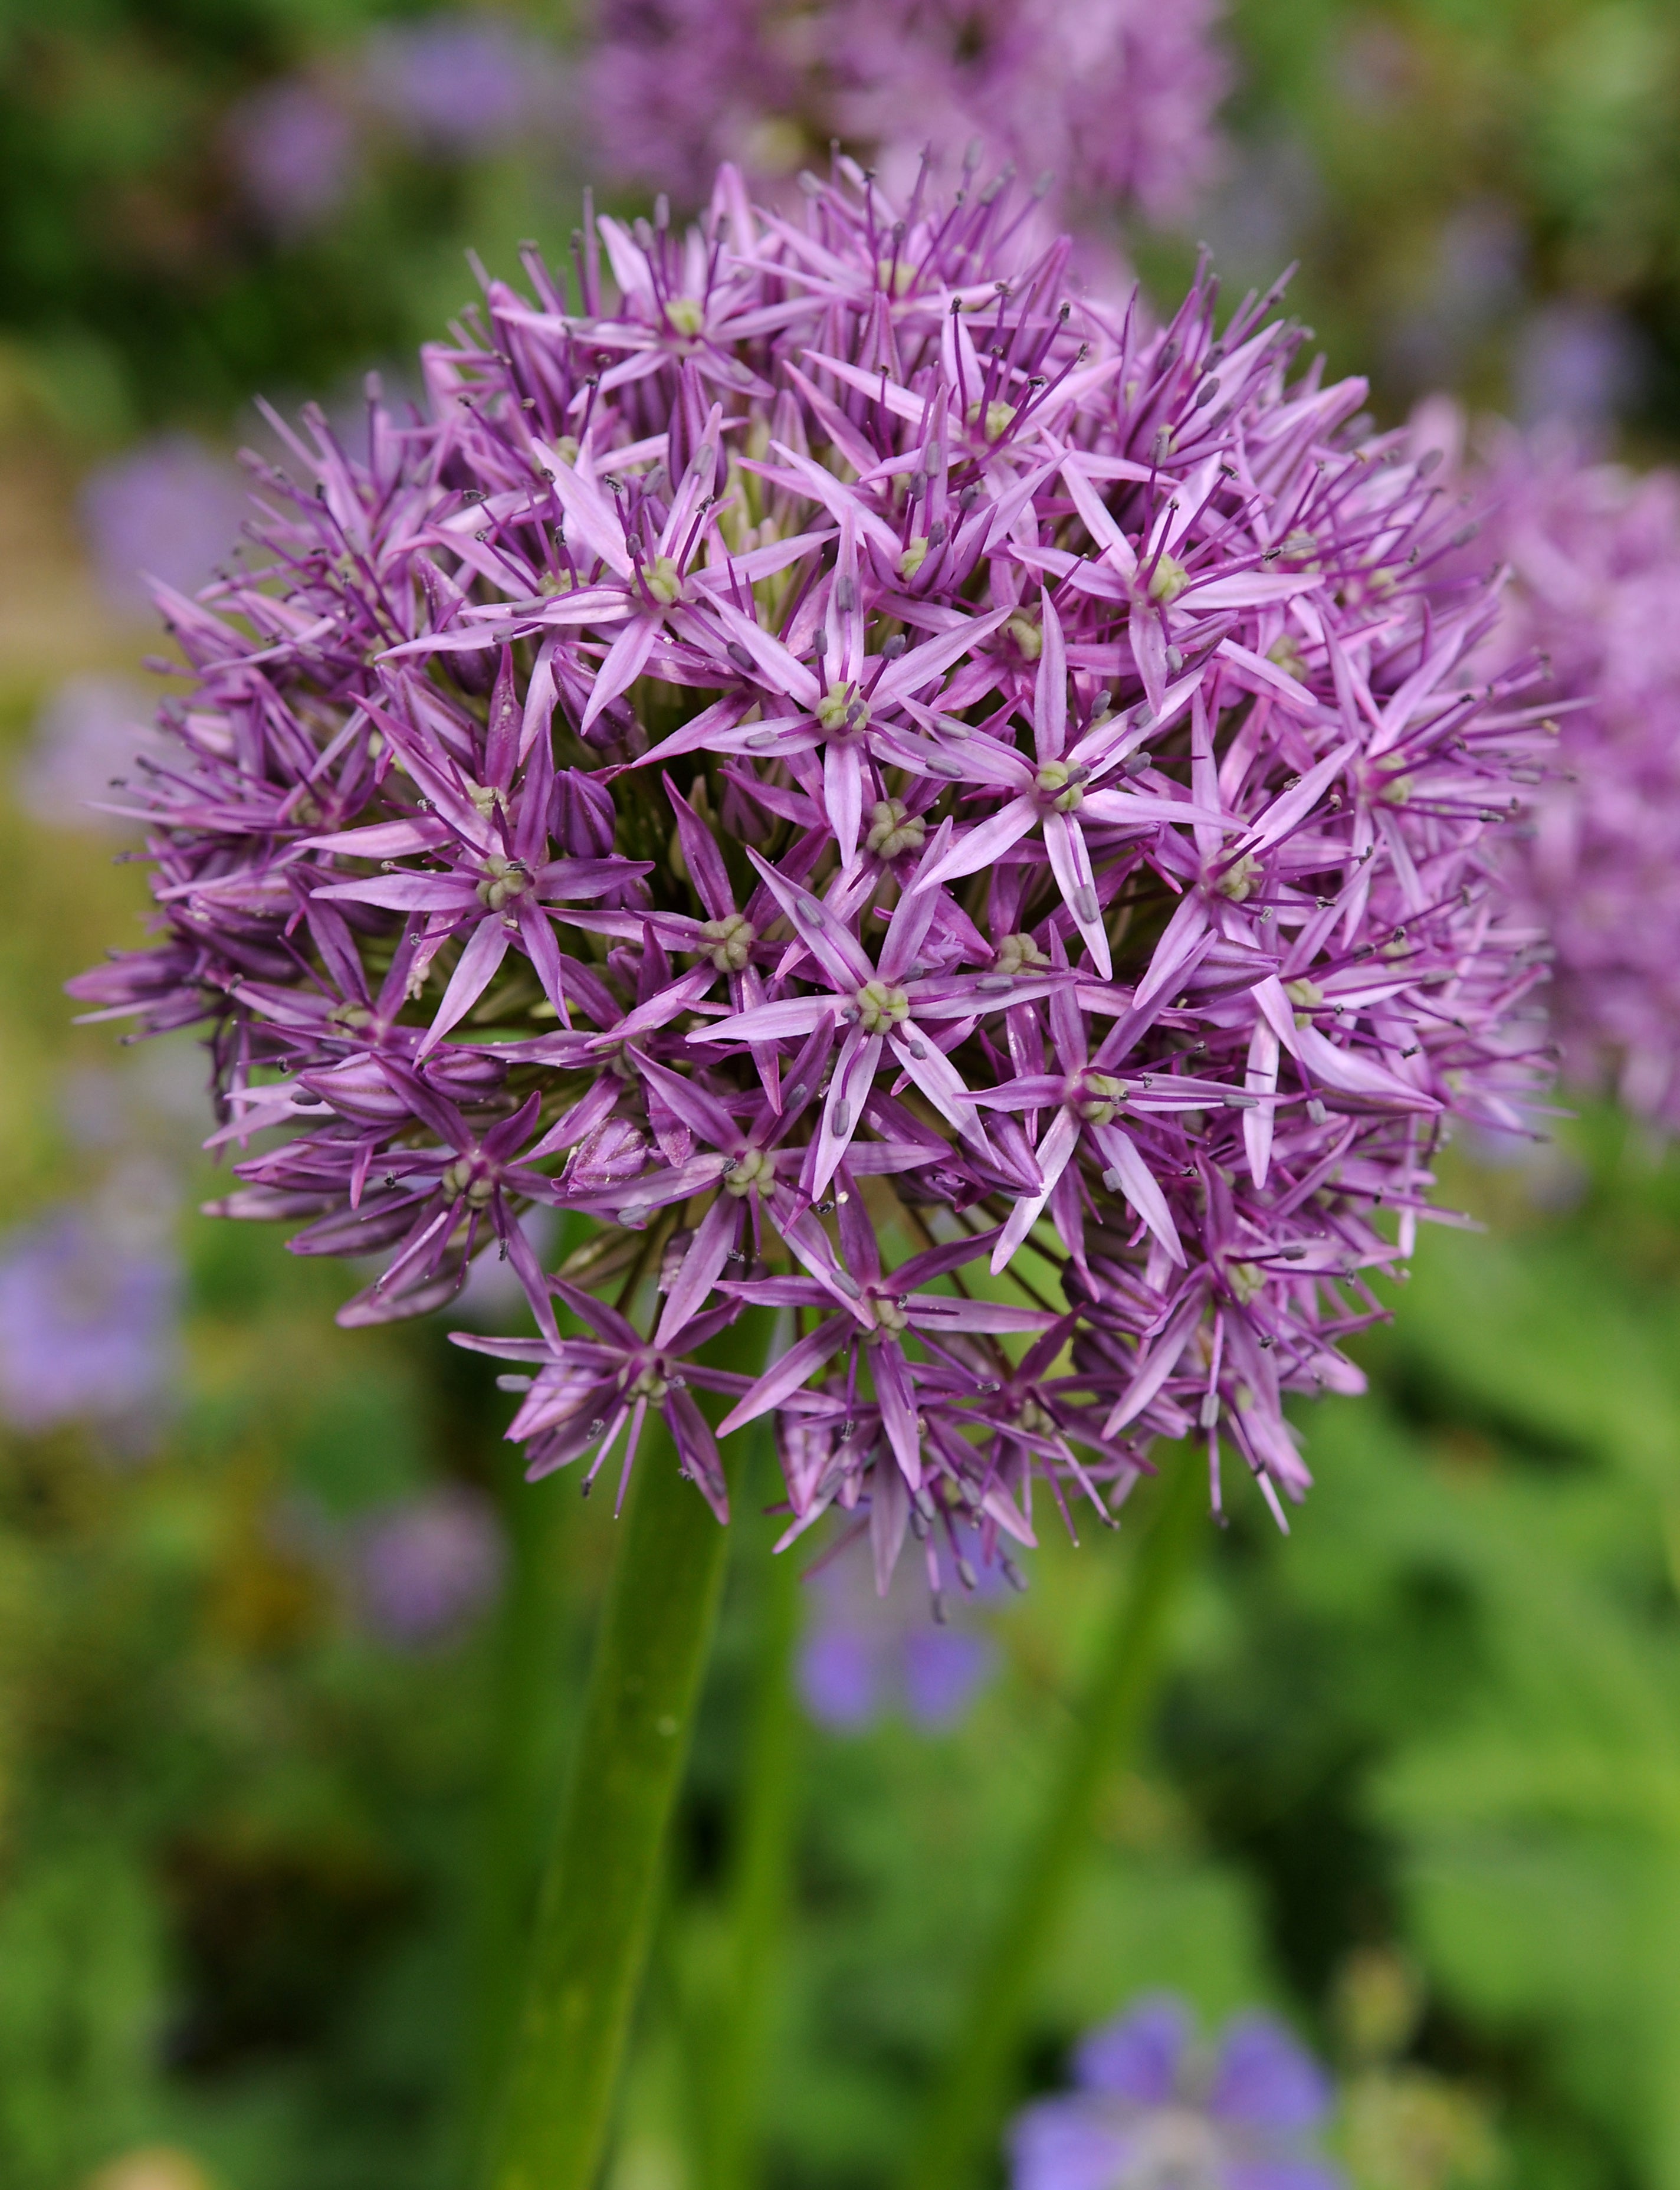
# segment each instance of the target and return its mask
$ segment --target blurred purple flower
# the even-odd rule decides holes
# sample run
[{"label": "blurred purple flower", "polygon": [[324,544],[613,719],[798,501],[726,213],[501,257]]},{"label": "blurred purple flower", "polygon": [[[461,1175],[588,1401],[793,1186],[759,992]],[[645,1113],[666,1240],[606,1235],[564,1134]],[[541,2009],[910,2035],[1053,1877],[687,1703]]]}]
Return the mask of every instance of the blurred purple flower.
[{"label": "blurred purple flower", "polygon": [[1507,428],[1463,476],[1484,514],[1477,553],[1509,566],[1501,618],[1484,657],[1494,672],[1538,653],[1548,666],[1558,739],[1528,832],[1509,851],[1511,877],[1530,915],[1549,932],[1552,975],[1547,1001],[1568,1077],[1579,1086],[1613,1083],[1627,1108],[1680,1132],[1680,474],[1666,470],[1639,479],[1616,466],[1583,462],[1578,443],[1564,434],[1524,437]]},{"label": "blurred purple flower", "polygon": [[446,1639],[468,1624],[495,1597],[505,1559],[502,1539],[490,1501],[463,1486],[452,1486],[424,1495],[383,1513],[367,1523],[358,1548],[356,1570],[358,1596],[367,1623],[380,1637],[400,1648],[419,1648]]},{"label": "blurred purple flower", "polygon": [[353,119],[337,101],[305,79],[293,77],[267,86],[237,104],[227,117],[227,147],[247,200],[266,224],[281,235],[295,235],[319,224],[341,205],[352,183],[356,163]]},{"label": "blurred purple flower", "polygon": [[917,1628],[903,1637],[901,1667],[905,1705],[912,1720],[923,1728],[938,1728],[953,1724],[962,1716],[993,1668],[996,1653],[987,1639],[973,1634],[931,1625]]},{"label": "blurred purple flower", "polygon": [[1443,221],[1435,241],[1434,262],[1422,292],[1410,298],[1389,327],[1387,345],[1393,367],[1416,384],[1430,385],[1450,380],[1461,369],[1467,354],[1509,307],[1521,284],[1523,242],[1519,224],[1511,209],[1496,201],[1483,200],[1458,207]]},{"label": "blurred purple flower", "polygon": [[832,136],[872,158],[890,188],[908,188],[924,145],[954,167],[976,135],[1030,180],[1047,174],[1064,211],[1122,202],[1159,219],[1183,213],[1218,164],[1212,117],[1229,83],[1229,66],[1213,36],[1217,0],[1182,0],[1167,8],[1144,0],[993,0],[961,6],[953,0],[843,0],[803,12],[769,0],[636,0],[604,9],[588,100],[600,156],[617,173],[661,185],[697,203],[719,158],[735,158],[756,173],[781,173],[824,155]]},{"label": "blurred purple flower", "polygon": [[1411,41],[1393,24],[1367,19],[1354,20],[1342,33],[1332,66],[1331,81],[1342,102],[1363,115],[1376,118],[1392,114],[1416,88],[1420,56]]},{"label": "blurred purple flower", "polygon": [[1308,148],[1298,136],[1273,135],[1234,148],[1218,188],[1200,211],[1200,225],[1217,260],[1228,275],[1242,281],[1251,275],[1269,281],[1322,216],[1327,198],[1326,188]]},{"label": "blurred purple flower", "polygon": [[93,1153],[118,1149],[127,1137],[132,1079],[103,1069],[85,1067],[70,1073],[59,1091],[58,1116],[70,1142],[81,1151]]},{"label": "blurred purple flower", "polygon": [[133,680],[88,673],[71,678],[54,689],[36,718],[31,740],[18,766],[16,780],[19,800],[33,819],[50,827],[128,835],[135,833],[118,819],[97,810],[98,803],[118,799],[116,780],[133,767],[139,755],[159,757],[166,748],[149,721],[154,700]]},{"label": "blurred purple flower", "polygon": [[88,1212],[68,1209],[11,1238],[0,1247],[0,1414],[20,1429],[33,1433],[75,1420],[106,1421],[131,1433],[166,1397],[176,1370],[175,1329],[180,1279],[173,1257],[156,1246],[126,1246]]},{"label": "blurred purple flower", "polygon": [[1520,338],[1514,364],[1514,398],[1518,417],[1527,426],[1561,423],[1590,436],[1608,425],[1615,412],[1636,393],[1640,377],[1640,360],[1635,332],[1620,315],[1590,300],[1576,298],[1552,302],[1534,313]]},{"label": "blurred purple flower", "polygon": [[[996,1653],[990,1638],[966,1626],[931,1619],[927,1603],[901,1568],[886,1599],[877,1597],[867,1571],[849,1562],[828,1565],[813,1580],[814,1614],[800,1649],[797,1676],[800,1694],[812,1719],[839,1732],[860,1730],[888,1710],[900,1706],[917,1728],[928,1732],[948,1729],[960,1720],[995,1667]],[[995,1569],[983,1567],[976,1576],[977,1591],[992,1595],[998,1586]]]},{"label": "blurred purple flower", "polygon": [[143,573],[189,593],[204,582],[238,537],[249,506],[235,472],[192,434],[173,434],[155,438],[92,472],[83,484],[81,498],[83,528],[99,579],[112,605],[128,612],[145,612],[151,604]]},{"label": "blurred purple flower", "polygon": [[1089,2034],[1074,2055],[1075,2092],[1032,2103],[1017,2117],[1010,2135],[1013,2190],[1338,2190],[1343,2178],[1316,2153],[1316,2136],[1331,2107],[1331,2086],[1320,2068],[1279,2023],[1260,2013],[1234,2017],[1211,2057],[1195,2045],[1193,2018],[1180,2000],[1162,1995],[1138,2004],[1123,2017]]},{"label": "blurred purple flower", "polygon": [[384,117],[424,145],[457,155],[482,151],[514,137],[533,123],[555,87],[556,71],[550,50],[500,21],[442,14],[411,24],[380,28],[369,37],[361,61],[362,95]]},{"label": "blurred purple flower", "polygon": [[825,1624],[807,1636],[802,1643],[797,1666],[797,1684],[808,1713],[820,1723],[837,1729],[853,1730],[866,1726],[880,1709],[881,1655],[872,1638],[856,1626]]}]

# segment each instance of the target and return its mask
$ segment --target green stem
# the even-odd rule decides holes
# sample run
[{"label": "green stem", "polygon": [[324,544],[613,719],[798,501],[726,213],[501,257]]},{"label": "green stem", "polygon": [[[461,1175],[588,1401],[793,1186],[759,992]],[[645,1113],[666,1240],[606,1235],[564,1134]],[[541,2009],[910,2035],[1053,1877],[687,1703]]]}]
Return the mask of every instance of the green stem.
[{"label": "green stem", "polygon": [[[729,1889],[728,1989],[709,2079],[704,2178],[707,2190],[748,2190],[759,2174],[758,2121],[778,1960],[789,1895],[796,1786],[795,1758],[798,1727],[790,1674],[799,1610],[798,1572],[793,1557],[770,1557],[769,1546],[779,1529],[743,1521],[744,1547],[758,1566],[753,1695],[735,1828],[735,1849]],[[768,1484],[775,1471],[775,1453],[768,1437],[762,1440],[758,1475]]]},{"label": "green stem", "polygon": [[493,2190],[594,2190],[609,2136],[616,2085],[648,1950],[669,1818],[678,1787],[723,1579],[728,1539],[693,1484],[680,1478],[669,1435],[651,1415],[636,1467],[604,1611],[566,1795],[532,1942],[529,1987],[488,2180]]},{"label": "green stem", "polygon": [[1680,1985],[1677,1985],[1677,1955],[1680,1955],[1680,1844],[1671,1828],[1653,1837],[1651,1895],[1645,1918],[1646,1967],[1649,1973],[1648,2011],[1643,2019],[1647,2034],[1653,2190],[1680,2190]]},{"label": "green stem", "polygon": [[[508,1556],[497,1632],[489,1711],[490,1760],[474,1911],[472,2023],[466,2051],[462,2126],[469,2155],[480,2153],[506,2071],[509,2047],[523,2000],[529,1948],[548,1832],[559,1788],[573,1710],[564,1660],[569,1608],[559,1576],[567,1512],[576,1504],[570,1479],[559,1475],[530,1484],[519,1461],[502,1445],[496,1473]],[[568,1211],[560,1218],[553,1252],[559,1264],[596,1228],[593,1221]]]},{"label": "green stem", "polygon": [[510,1556],[500,1619],[491,1711],[491,1760],[478,1893],[474,2023],[468,2068],[468,2127],[474,2150],[481,2147],[487,2119],[501,2080],[520,2002],[543,1848],[543,1823],[552,1813],[559,1780],[565,1695],[562,1646],[568,1608],[558,1580],[570,1482],[557,1477],[529,1485],[509,1461],[503,1506]]},{"label": "green stem", "polygon": [[1106,1780],[1136,1745],[1154,1691],[1169,1615],[1206,1520],[1206,1473],[1185,1454],[1173,1455],[1155,1492],[1155,1512],[1135,1557],[1123,1571],[1110,1622],[1098,1649],[1080,1709],[1065,1735],[1047,1800],[984,1955],[962,2027],[934,2085],[900,2180],[904,2190],[963,2190],[983,2151],[994,2141],[1015,2091],[1019,2040],[1033,2005],[1034,1980],[1053,1942],[1089,1840],[1096,1807]]}]

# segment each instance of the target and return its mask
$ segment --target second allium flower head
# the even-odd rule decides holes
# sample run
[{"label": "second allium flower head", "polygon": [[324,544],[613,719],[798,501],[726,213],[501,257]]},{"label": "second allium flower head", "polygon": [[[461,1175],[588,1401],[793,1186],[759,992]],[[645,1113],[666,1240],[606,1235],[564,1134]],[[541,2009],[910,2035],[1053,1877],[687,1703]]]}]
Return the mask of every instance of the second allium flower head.
[{"label": "second allium flower head", "polygon": [[1216,0],[830,0],[820,7],[780,0],[619,0],[599,9],[599,37],[587,67],[587,105],[601,156],[612,173],[701,201],[721,157],[778,176],[839,140],[867,151],[888,182],[911,178],[924,147],[956,165],[977,135],[1069,216],[1111,218],[1116,207],[1160,219],[1180,214],[1218,164],[1213,116],[1231,72],[1216,36]]},{"label": "second allium flower head", "polygon": [[1536,797],[1533,826],[1512,849],[1510,892],[1548,932],[1555,955],[1548,1002],[1567,1079],[1587,1090],[1609,1084],[1627,1109],[1671,1133],[1680,1130],[1680,970],[1671,943],[1680,913],[1680,482],[1670,470],[1637,479],[1616,465],[1585,461],[1567,440],[1496,434],[1480,463],[1463,474],[1486,519],[1479,547],[1507,565],[1501,619],[1483,658],[1495,666],[1539,655],[1555,712],[1553,769]]},{"label": "second allium flower head", "polygon": [[[348,1323],[435,1308],[492,1241],[520,1274],[540,1335],[482,1343],[534,1372],[515,1426],[536,1470],[633,1453],[652,1408],[720,1515],[724,1478],[699,1389],[726,1396],[724,1431],[775,1414],[796,1535],[835,1503],[868,1523],[883,1585],[911,1526],[937,1577],[960,1516],[988,1555],[1030,1535],[1031,1478],[1111,1504],[1138,1478],[1151,1436],[1206,1433],[1217,1503],[1221,1437],[1274,1506],[1308,1481],[1280,1404],[1285,1391],[1357,1383],[1335,1342],[1377,1310],[1367,1277],[1408,1253],[1445,1117],[1511,1126],[1535,1078],[1526,953],[1490,881],[1537,736],[1519,676],[1472,684],[1466,666],[1491,612],[1483,587],[1440,577],[1457,520],[1398,442],[1360,439],[1361,384],[1287,378],[1300,335],[1249,298],[1218,333],[1205,278],[1166,325],[1068,292],[1065,244],[1036,253],[1007,188],[896,204],[845,163],[798,224],[757,213],[727,168],[697,231],[590,221],[578,240],[576,304],[536,257],[423,357],[426,408],[403,423],[372,396],[368,460],[352,461],[316,412],[292,450],[307,485],[264,475],[253,573],[164,603],[194,679],[145,796],[162,939],[77,983],[85,999],[156,1027],[211,1018],[228,1141],[278,1126],[290,1137],[243,1164],[225,1214],[307,1220],[298,1251],[385,1257]],[[755,1382],[697,1357],[748,1303],[784,1311],[785,1351]],[[607,1228],[566,1277],[543,1273],[519,1215],[537,1203],[584,1212]]]}]

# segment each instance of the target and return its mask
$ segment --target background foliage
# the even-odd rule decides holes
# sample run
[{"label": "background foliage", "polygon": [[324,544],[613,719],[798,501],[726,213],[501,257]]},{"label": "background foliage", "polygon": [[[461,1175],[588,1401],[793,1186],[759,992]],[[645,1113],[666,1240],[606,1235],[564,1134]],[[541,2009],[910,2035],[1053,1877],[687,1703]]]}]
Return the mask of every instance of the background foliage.
[{"label": "background foliage", "polygon": [[[489,134],[440,143],[373,98],[368,38],[424,19],[345,0],[69,0],[0,15],[0,701],[9,917],[0,928],[0,1264],[25,1268],[31,1228],[68,1203],[179,1274],[179,1343],[142,1406],[31,1426],[14,1395],[0,1438],[0,2178],[13,2190],[372,2190],[455,2181],[577,1682],[613,1523],[557,1484],[525,1491],[497,1439],[507,1403],[434,1327],[343,1335],[330,1322],[342,1276],[287,1258],[272,1237],[183,1215],[202,1189],[190,1043],[120,1056],[105,1030],[71,1030],[59,984],[131,929],[143,890],[107,838],[41,798],[42,711],[66,675],[126,672],[149,634],[93,576],[77,489],[137,435],[170,427],[230,444],[249,391],[338,396],[370,361],[391,372],[463,297],[462,245],[505,267],[520,235],[563,243],[581,177],[563,38],[534,10],[473,16],[553,56],[533,105]],[[1539,1154],[1459,1152],[1450,1194],[1489,1228],[1431,1233],[1395,1326],[1365,1344],[1373,1393],[1302,1416],[1319,1487],[1286,1544],[1246,1510],[1206,1554],[1146,1766],[1111,1788],[1101,1841],[1036,2005],[1034,2075],[1054,2082],[1070,2036],[1143,1989],[1169,1984],[1212,2017],[1259,1999],[1291,2017],[1342,2075],[1342,2150],[1365,2190],[1673,2190],[1680,2177],[1680,1164],[1612,1115],[1586,1112]],[[1238,284],[1301,256],[1293,298],[1341,371],[1370,361],[1380,416],[1440,385],[1527,418],[1560,416],[1647,460],[1680,437],[1680,24],[1661,0],[1240,0],[1227,176],[1200,223]],[[791,1742],[797,1849],[768,2079],[767,2180],[788,2190],[860,2190],[886,2175],[1041,1775],[1126,1538],[1074,1549],[1049,1530],[1024,1600],[982,1608],[996,1671],[956,1723],[929,1731],[894,1708],[849,1731],[800,1719]],[[741,1529],[628,2096],[614,2190],[677,2190],[701,2125],[740,1760],[771,1586],[753,1527]],[[353,153],[331,215],[277,220],[240,183],[239,118],[275,83],[309,84],[351,117]],[[507,1539],[499,1600],[481,1567],[414,1616],[379,1599],[378,1533],[447,1486]],[[541,1737],[511,1759],[496,1744],[519,1677],[549,1700]],[[1163,290],[1187,263],[1189,237],[1132,236],[1137,262]]]}]

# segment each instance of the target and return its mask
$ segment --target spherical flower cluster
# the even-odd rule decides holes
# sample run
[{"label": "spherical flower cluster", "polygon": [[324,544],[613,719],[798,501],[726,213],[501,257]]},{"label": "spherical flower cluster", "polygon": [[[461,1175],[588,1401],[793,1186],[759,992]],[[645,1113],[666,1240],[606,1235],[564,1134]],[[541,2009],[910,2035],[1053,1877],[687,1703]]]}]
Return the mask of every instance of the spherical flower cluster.
[{"label": "spherical flower cluster", "polygon": [[[805,226],[756,213],[727,169],[700,231],[599,223],[579,236],[576,305],[531,252],[529,296],[500,281],[423,362],[427,407],[402,423],[372,395],[368,461],[352,462],[317,412],[291,450],[307,485],[265,474],[251,571],[164,601],[192,686],[167,712],[176,758],[141,770],[162,939],[77,981],[83,999],[158,1029],[210,1018],[227,1143],[282,1134],[242,1162],[223,1214],[304,1221],[295,1251],[383,1259],[340,1319],[351,1325],[438,1308],[481,1251],[507,1255],[530,1296],[534,1337],[467,1341],[531,1372],[514,1427],[536,1472],[616,1456],[621,1485],[651,1410],[720,1516],[726,1480],[701,1392],[729,1399],[722,1433],[775,1416],[795,1537],[836,1506],[870,1533],[883,1588],[908,1530],[968,1581],[956,1528],[1030,1543],[1032,1478],[1110,1510],[1147,1468],[1149,1438],[1203,1433],[1217,1505],[1222,1450],[1251,1472],[1276,1513],[1309,1479],[1281,1409],[1285,1392],[1358,1384],[1336,1342],[1379,1311],[1369,1279],[1409,1252],[1447,1115],[1510,1126],[1535,1070],[1520,1006],[1535,974],[1489,882],[1537,732],[1515,675],[1471,684],[1465,667],[1492,613],[1485,587],[1440,582],[1458,520],[1393,440],[1362,439],[1359,384],[1287,377],[1300,336],[1251,297],[1217,333],[1206,277],[1164,327],[1065,295],[1066,244],[1024,258],[1007,192],[896,207],[858,172],[811,190]],[[595,1219],[599,1232],[551,1277],[519,1217],[541,1204]],[[750,1307],[775,1330],[770,1366],[721,1360],[713,1342]]]},{"label": "spherical flower cluster", "polygon": [[826,161],[831,139],[873,158],[889,185],[909,180],[922,148],[932,146],[954,170],[977,135],[1030,180],[1042,177],[1064,216],[1121,204],[1161,220],[1181,213],[1217,166],[1212,116],[1229,86],[1229,69],[1215,36],[1217,0],[1182,0],[1166,8],[1143,0],[986,0],[978,6],[941,0],[828,0],[812,7],[767,0],[638,0],[602,10],[600,41],[587,76],[599,155],[618,175],[674,190],[686,203],[701,201],[720,157],[770,175],[790,173],[807,158]]},{"label": "spherical flower cluster", "polygon": [[1567,440],[1532,441],[1509,432],[1495,440],[1469,483],[1487,513],[1482,539],[1510,572],[1489,655],[1496,666],[1539,652],[1556,700],[1557,761],[1535,802],[1533,830],[1513,851],[1513,885],[1549,931],[1556,956],[1549,999],[1568,1079],[1584,1087],[1612,1084],[1627,1108],[1673,1132],[1680,1124],[1680,478],[1667,471],[1638,479],[1616,465],[1584,462]]}]

